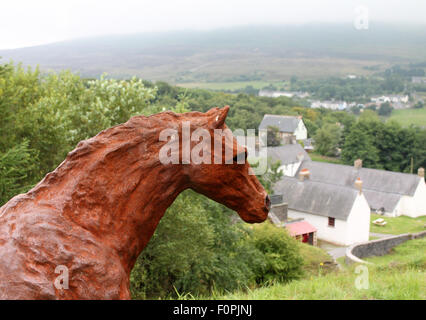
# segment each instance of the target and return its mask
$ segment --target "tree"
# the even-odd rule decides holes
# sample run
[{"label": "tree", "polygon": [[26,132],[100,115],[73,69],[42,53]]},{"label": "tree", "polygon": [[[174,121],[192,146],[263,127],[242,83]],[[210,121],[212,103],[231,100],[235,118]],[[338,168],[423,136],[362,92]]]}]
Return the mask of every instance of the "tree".
[{"label": "tree", "polygon": [[[269,156],[267,159],[267,169],[265,173],[261,175],[257,176],[257,177],[259,181],[263,186],[267,192],[269,194],[273,194],[273,188],[276,182],[277,182],[282,178],[283,174],[283,172],[279,169],[281,165],[281,161],[277,160],[279,161],[274,162]],[[250,164],[254,167],[258,165],[256,160],[252,159],[254,160],[250,160]]]},{"label": "tree", "polygon": [[29,144],[28,140],[24,140],[23,142],[13,147],[6,152],[0,155],[0,207],[16,194],[27,191],[32,185],[34,180],[34,176],[37,172],[37,165],[38,159],[36,151],[29,148]]},{"label": "tree", "polygon": [[418,109],[422,109],[424,106],[424,102],[420,100],[415,103],[417,104],[414,104],[413,108]]},{"label": "tree", "polygon": [[336,156],[337,150],[341,136],[341,129],[338,125],[334,124],[326,124],[326,125],[317,130],[314,137],[315,143],[315,148],[321,155],[330,156]]},{"label": "tree", "polygon": [[364,109],[359,118],[361,120],[366,120],[370,121],[371,120],[378,121],[379,119],[378,115],[377,113],[373,111],[368,109]]},{"label": "tree", "polygon": [[312,121],[308,119],[304,119],[303,121],[307,129],[308,135],[308,137],[312,137],[315,136],[316,132],[318,128],[318,127],[315,122]]},{"label": "tree", "polygon": [[350,110],[353,114],[358,115],[360,114],[361,108],[360,106],[352,106],[350,109]]},{"label": "tree", "polygon": [[281,145],[281,142],[279,128],[278,128],[274,126],[268,126],[267,129],[267,146],[277,146]]},{"label": "tree", "polygon": [[366,167],[377,167],[379,160],[378,150],[374,145],[374,141],[362,125],[360,121],[352,126],[348,135],[346,136],[344,146],[343,144],[342,152],[341,156],[344,162],[350,165],[353,165],[353,162],[357,159],[362,159]]},{"label": "tree", "polygon": [[389,116],[392,112],[393,108],[390,104],[389,102],[385,102],[381,104],[378,110],[378,114],[382,116]]},{"label": "tree", "polygon": [[377,105],[376,104],[372,104],[367,107],[366,108],[366,109],[374,111],[377,111]]}]

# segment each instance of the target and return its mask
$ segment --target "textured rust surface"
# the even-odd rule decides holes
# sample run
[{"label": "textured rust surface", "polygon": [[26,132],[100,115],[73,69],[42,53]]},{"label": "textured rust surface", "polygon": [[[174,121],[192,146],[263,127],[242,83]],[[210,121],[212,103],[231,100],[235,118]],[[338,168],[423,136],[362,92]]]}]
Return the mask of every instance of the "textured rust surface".
[{"label": "textured rust surface", "polygon": [[[229,107],[211,109],[206,113],[193,112],[182,114],[165,112],[150,116],[135,116],[125,123],[103,131],[94,137],[79,143],[76,149],[70,152],[60,166],[50,173],[29,192],[13,198],[0,209],[0,299],[130,299],[129,275],[137,257],[149,241],[165,211],[182,190],[190,188],[238,212],[242,219],[248,222],[261,222],[266,219],[268,210],[265,204],[266,192],[255,177],[248,174],[249,164],[162,164],[159,160],[159,149],[168,142],[159,141],[159,133],[166,128],[174,128],[181,134],[183,120],[191,122],[191,131],[197,128],[207,128],[212,134],[215,128],[227,128],[224,123]],[[57,289],[54,283],[57,276],[55,269],[59,264],[69,269],[69,289]],[[228,134],[223,139],[227,145],[232,144],[234,155],[238,152],[235,138]]]}]

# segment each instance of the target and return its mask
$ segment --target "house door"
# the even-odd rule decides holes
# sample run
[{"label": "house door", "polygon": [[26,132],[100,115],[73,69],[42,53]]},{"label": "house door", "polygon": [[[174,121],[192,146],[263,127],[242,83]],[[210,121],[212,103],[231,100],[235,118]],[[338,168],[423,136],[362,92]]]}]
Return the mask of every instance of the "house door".
[{"label": "house door", "polygon": [[303,240],[302,241],[303,243],[307,243],[309,240],[309,234],[303,234]]},{"label": "house door", "polygon": [[313,233],[309,233],[309,239],[308,241],[310,245],[314,245],[314,233],[312,232]]}]

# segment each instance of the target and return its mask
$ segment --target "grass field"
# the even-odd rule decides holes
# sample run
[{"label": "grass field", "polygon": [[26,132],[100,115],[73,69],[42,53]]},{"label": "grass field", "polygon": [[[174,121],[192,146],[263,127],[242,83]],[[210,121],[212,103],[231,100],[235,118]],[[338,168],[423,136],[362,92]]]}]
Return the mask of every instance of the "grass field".
[{"label": "grass field", "polygon": [[394,120],[404,126],[408,126],[412,124],[423,127],[426,127],[426,107],[425,107],[421,109],[411,109],[393,110],[392,115],[388,118],[388,122],[390,120]]},{"label": "grass field", "polygon": [[416,240],[408,241],[392,249],[391,253],[383,256],[366,258],[364,260],[371,262],[377,265],[385,266],[386,265],[391,266],[396,268],[399,267],[405,268],[405,267],[426,270],[426,238],[422,238]]},{"label": "grass field", "polygon": [[331,256],[324,250],[318,247],[316,247],[303,243],[299,243],[299,251],[304,261],[304,267],[303,265],[304,275],[305,278],[310,278],[314,276],[318,276],[320,274],[325,274],[334,271],[334,266],[330,266],[327,262],[332,262],[333,260]]},{"label": "grass field", "polygon": [[338,164],[344,164],[341,159],[333,157],[324,156],[319,154],[315,152],[311,152],[313,153],[309,153],[309,157],[314,161],[331,163]]},{"label": "grass field", "polygon": [[375,214],[371,214],[371,221],[380,218],[382,218],[388,223],[384,226],[377,226],[371,222],[370,226],[370,232],[377,233],[393,234],[414,233],[426,230],[425,226],[426,224],[426,216],[419,217],[417,218],[413,218],[405,216],[393,217],[384,217],[380,215]]},{"label": "grass field", "polygon": [[[375,265],[363,266],[361,271],[358,266],[344,266],[343,270],[294,281],[288,284],[275,284],[257,289],[241,291],[227,294],[208,297],[210,299],[246,299],[250,300],[257,299],[318,299],[322,300],[337,299],[418,299],[422,300],[426,299],[426,254],[424,248],[426,244],[426,238],[411,240],[395,248],[391,254],[380,257],[368,258]],[[368,288],[357,288],[356,284],[361,274],[368,276]]]}]

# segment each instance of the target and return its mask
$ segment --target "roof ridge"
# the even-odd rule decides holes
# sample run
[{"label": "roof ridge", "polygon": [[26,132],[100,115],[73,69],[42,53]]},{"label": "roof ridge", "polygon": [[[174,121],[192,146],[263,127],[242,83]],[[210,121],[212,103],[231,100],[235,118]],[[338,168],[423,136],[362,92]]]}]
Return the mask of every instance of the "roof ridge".
[{"label": "roof ridge", "polygon": [[269,114],[264,114],[264,116],[271,116],[282,117],[295,118],[299,119],[299,115],[285,115]]},{"label": "roof ridge", "polygon": [[[363,189],[366,191],[372,191],[384,194],[403,196],[406,195],[412,195],[416,190],[421,179],[418,175],[371,168],[359,168],[359,169],[349,165],[329,163],[306,160],[299,168],[296,173],[297,176],[303,168],[315,171],[316,170],[326,170],[325,167],[331,168],[330,170],[334,168],[340,168],[345,170],[348,172],[342,174],[348,178],[343,181],[337,181],[337,183],[327,180],[324,181],[320,178],[325,178],[320,174],[319,179],[315,179],[315,175],[311,174],[310,180],[321,183],[345,187],[349,187],[348,182],[350,178],[360,177],[364,176],[364,180],[368,177],[369,184],[364,184]],[[401,185],[401,188],[396,189],[387,187],[380,188],[370,181],[376,177],[378,179],[397,179]],[[310,165],[309,162],[313,162],[314,166]]]},{"label": "roof ridge", "polygon": [[335,163],[324,162],[312,160],[309,162],[313,162],[321,165],[338,166],[347,168],[351,168],[354,170],[368,170],[380,172],[388,174],[394,174],[403,175],[407,176],[420,178],[418,175],[409,173],[400,172],[382,169],[372,168],[364,167],[357,169],[354,166],[345,164]]},{"label": "roof ridge", "polygon": [[350,186],[332,183],[319,181],[317,180],[313,180],[310,178],[303,180],[305,181],[301,181],[295,177],[285,176],[280,180],[283,181],[286,179],[291,179],[297,182],[304,183],[306,182],[311,183],[323,185],[335,186],[341,188],[343,188],[351,190],[355,192],[359,192],[358,191],[355,187],[350,187]]}]

